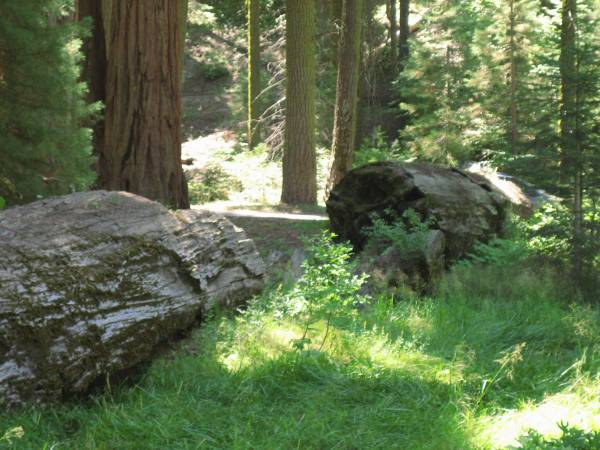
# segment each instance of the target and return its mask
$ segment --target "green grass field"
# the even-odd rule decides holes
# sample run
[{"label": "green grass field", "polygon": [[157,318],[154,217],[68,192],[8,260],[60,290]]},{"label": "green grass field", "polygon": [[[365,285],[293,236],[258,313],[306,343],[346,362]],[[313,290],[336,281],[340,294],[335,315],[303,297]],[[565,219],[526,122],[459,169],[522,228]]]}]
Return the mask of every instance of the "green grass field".
[{"label": "green grass field", "polygon": [[281,305],[291,289],[274,285],[244,312],[233,315],[216,314],[173,352],[159,358],[136,384],[107,387],[107,392],[90,400],[45,409],[34,407],[20,412],[0,413],[0,448],[31,449],[478,449],[519,447],[518,440],[532,428],[548,438],[560,435],[559,422],[587,431],[600,430],[600,311],[595,307],[573,303],[559,296],[560,288],[547,277],[526,270],[471,267],[459,269],[448,275],[434,298],[419,298],[409,293],[402,298],[379,297],[360,310],[350,306],[344,315],[334,318],[324,346],[325,322],[316,320],[306,336],[312,340],[301,351],[293,346],[304,332],[304,320],[287,314]]}]

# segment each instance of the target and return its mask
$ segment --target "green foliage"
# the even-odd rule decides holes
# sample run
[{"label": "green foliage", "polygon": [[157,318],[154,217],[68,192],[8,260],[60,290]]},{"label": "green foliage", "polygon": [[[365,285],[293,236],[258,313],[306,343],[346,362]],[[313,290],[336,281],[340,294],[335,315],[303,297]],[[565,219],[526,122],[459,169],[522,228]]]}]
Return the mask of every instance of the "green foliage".
[{"label": "green foliage", "polygon": [[502,239],[494,239],[487,243],[478,242],[474,246],[471,252],[467,255],[465,259],[460,261],[458,264],[466,266],[470,266],[476,264],[483,264],[501,267],[507,267],[520,263],[530,255],[530,250],[526,243],[520,240]]},{"label": "green foliage", "polygon": [[96,108],[84,103],[85,86],[79,82],[79,43],[75,38],[81,33],[80,24],[58,25],[51,18],[60,18],[62,2],[49,0],[24,0],[16,2],[2,2],[0,9],[0,127],[0,194],[10,203],[25,202],[44,196],[64,193],[87,188],[93,180],[91,150],[91,130],[82,127]]},{"label": "green foliage", "polygon": [[4,442],[10,445],[12,444],[13,440],[17,440],[22,438],[24,434],[24,431],[22,427],[18,426],[8,430],[1,436],[0,437],[0,443]]},{"label": "green foliage", "polygon": [[219,79],[224,78],[229,76],[229,70],[225,64],[219,61],[203,63],[200,70],[204,79],[208,81],[214,81]]},{"label": "green foliage", "polygon": [[303,274],[289,295],[287,301],[288,310],[291,315],[303,317],[306,323],[305,333],[296,343],[297,348],[302,349],[311,342],[307,337],[307,333],[316,322],[323,319],[327,319],[327,330],[321,346],[325,343],[331,320],[337,320],[354,312],[353,306],[365,299],[359,292],[367,277],[363,274],[359,275],[355,274],[355,265],[350,260],[352,253],[352,246],[347,243],[338,244],[334,242],[336,236],[329,232],[325,232],[320,236],[307,241],[307,258],[302,264]]},{"label": "green foliage", "polygon": [[518,226],[523,233],[529,247],[537,254],[551,260],[565,262],[568,260],[570,248],[571,217],[568,208],[558,203],[547,202],[542,205],[536,210],[531,218],[525,221],[520,222]]},{"label": "green foliage", "polygon": [[477,91],[472,82],[480,61],[473,51],[472,44],[476,32],[481,27],[478,2],[453,0],[449,2],[432,2],[431,7],[424,10],[423,25],[418,34],[416,41],[411,42],[411,57],[396,83],[402,100],[401,107],[410,114],[410,121],[401,134],[402,143],[414,157],[444,164],[456,164],[461,161],[472,158],[481,132],[477,128],[481,121],[481,107],[474,101]]},{"label": "green foliage", "polygon": [[[206,5],[211,13],[214,14],[217,24],[223,26],[241,28],[245,28],[247,24],[246,17],[246,0],[230,0],[226,1],[220,0],[206,0],[201,2],[194,2],[193,7],[198,7],[194,4],[201,4]],[[261,27],[267,28],[274,25],[275,18],[283,13],[284,0],[261,0]]]},{"label": "green foliage", "polygon": [[188,196],[191,204],[200,204],[220,200],[228,200],[231,192],[237,191],[241,191],[243,187],[238,179],[229,174],[218,164],[211,164],[201,169],[194,169],[186,172],[186,177],[188,181]]},{"label": "green foliage", "polygon": [[387,138],[382,128],[378,126],[372,138],[365,138],[360,148],[354,153],[353,167],[355,168],[363,166],[367,164],[381,161],[400,160],[408,159],[408,155],[400,150],[396,142],[391,145],[387,142]]},{"label": "green foliage", "polygon": [[600,431],[585,432],[575,427],[572,427],[565,423],[558,424],[562,434],[559,438],[546,438],[535,430],[531,430],[526,436],[520,439],[521,446],[519,448],[525,450],[600,450]]},{"label": "green foliage", "polygon": [[6,205],[6,202],[4,198],[0,196],[0,210],[4,209]]},{"label": "green foliage", "polygon": [[431,224],[431,220],[423,220],[419,213],[412,209],[408,209],[400,216],[394,211],[389,209],[384,211],[384,217],[377,215],[371,216],[372,225],[364,229],[364,233],[367,238],[366,252],[384,253],[393,246],[403,255],[410,257],[423,251],[426,245],[427,239]]}]

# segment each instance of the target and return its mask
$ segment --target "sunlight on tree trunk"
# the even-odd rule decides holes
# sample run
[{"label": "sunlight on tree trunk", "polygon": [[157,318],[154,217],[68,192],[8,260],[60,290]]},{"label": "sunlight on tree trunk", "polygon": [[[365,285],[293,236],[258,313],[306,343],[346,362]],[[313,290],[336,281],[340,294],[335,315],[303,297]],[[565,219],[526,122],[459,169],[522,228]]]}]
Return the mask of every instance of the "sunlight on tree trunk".
[{"label": "sunlight on tree trunk", "polygon": [[260,0],[247,0],[247,16],[248,38],[248,99],[247,136],[249,149],[253,149],[257,145],[260,140],[259,121],[261,113],[259,96],[261,92],[260,43]]},{"label": "sunlight on tree trunk", "polygon": [[315,49],[315,31],[316,21],[314,0],[286,0],[286,39],[287,51],[286,58],[287,80],[286,95],[287,99],[285,131],[285,144],[283,162],[283,184],[281,202],[291,204],[315,204],[317,195],[316,176],[315,128],[315,92],[316,72]]}]

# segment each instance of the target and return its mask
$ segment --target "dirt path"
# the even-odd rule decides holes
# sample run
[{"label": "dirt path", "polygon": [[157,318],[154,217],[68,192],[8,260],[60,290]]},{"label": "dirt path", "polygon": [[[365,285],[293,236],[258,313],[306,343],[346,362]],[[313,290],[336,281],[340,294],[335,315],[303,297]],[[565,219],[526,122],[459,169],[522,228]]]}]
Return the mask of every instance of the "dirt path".
[{"label": "dirt path", "polygon": [[221,206],[207,205],[193,206],[194,209],[205,210],[225,215],[236,225],[245,230],[248,236],[253,239],[262,256],[267,257],[272,251],[278,251],[287,256],[291,256],[295,249],[304,247],[303,239],[317,235],[327,228],[329,222],[326,215],[272,211],[260,211],[244,209],[229,210]]}]

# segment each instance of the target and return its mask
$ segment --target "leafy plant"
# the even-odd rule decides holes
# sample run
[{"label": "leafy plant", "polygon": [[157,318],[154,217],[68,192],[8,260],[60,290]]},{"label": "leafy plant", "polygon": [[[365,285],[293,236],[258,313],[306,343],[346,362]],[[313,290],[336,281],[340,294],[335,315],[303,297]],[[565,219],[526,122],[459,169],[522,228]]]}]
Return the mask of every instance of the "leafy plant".
[{"label": "leafy plant", "polygon": [[225,64],[221,62],[217,61],[213,62],[212,61],[203,64],[201,68],[201,73],[205,80],[210,81],[214,81],[226,77],[230,75],[229,70]]},{"label": "leafy plant", "polygon": [[1,196],[0,197],[0,210],[4,209],[6,205],[6,203],[5,199]]},{"label": "leafy plant", "polygon": [[600,449],[600,431],[586,432],[561,422],[558,426],[563,434],[558,438],[545,438],[540,434],[534,430],[530,430],[527,435],[520,439],[521,449],[528,450],[596,450]]},{"label": "leafy plant", "polygon": [[302,337],[295,342],[295,347],[301,351],[304,347],[311,342],[307,335],[313,325],[319,320],[326,319],[326,331],[320,346],[321,349],[328,338],[330,326],[333,319],[352,313],[354,305],[365,299],[359,292],[367,277],[365,274],[355,275],[355,264],[350,261],[352,253],[352,246],[347,243],[338,244],[334,242],[336,236],[330,232],[325,232],[320,236],[307,241],[307,259],[302,263],[303,274],[288,297],[288,303],[291,307],[289,311],[293,315],[303,316],[305,320],[305,330]]},{"label": "leafy plant", "polygon": [[459,264],[465,266],[471,266],[475,264],[485,264],[500,267],[509,267],[520,261],[524,260],[531,252],[525,243],[521,240],[499,239],[494,239],[487,243],[478,242],[464,260],[460,261]]},{"label": "leafy plant", "polygon": [[529,246],[531,250],[540,255],[555,260],[567,260],[570,247],[569,239],[571,224],[571,217],[567,207],[557,203],[547,202],[538,208],[530,219],[522,222],[518,225],[520,230],[526,238]]},{"label": "leafy plant", "polygon": [[408,155],[403,153],[396,142],[390,145],[381,127],[377,127],[373,136],[364,140],[360,148],[355,153],[353,163],[353,167],[360,167],[370,163],[381,161],[398,160],[403,160],[408,159]]},{"label": "leafy plant", "polygon": [[210,164],[201,169],[195,169],[187,172],[186,176],[188,180],[188,191],[189,199],[192,204],[200,204],[220,200],[227,200],[232,191],[242,191],[242,185],[240,181],[228,173],[219,164]]},{"label": "leafy plant", "polygon": [[364,229],[364,233],[367,238],[366,251],[385,252],[394,247],[403,255],[410,257],[422,251],[426,244],[427,238],[431,224],[431,220],[423,220],[419,213],[412,209],[408,209],[400,216],[393,210],[388,209],[384,211],[385,219],[376,214],[371,216],[372,225]]},{"label": "leafy plant", "polygon": [[0,443],[5,442],[9,444],[10,445],[12,444],[13,440],[17,440],[22,438],[24,436],[24,432],[23,428],[19,426],[20,427],[15,427],[8,430],[1,436],[0,437]]}]

